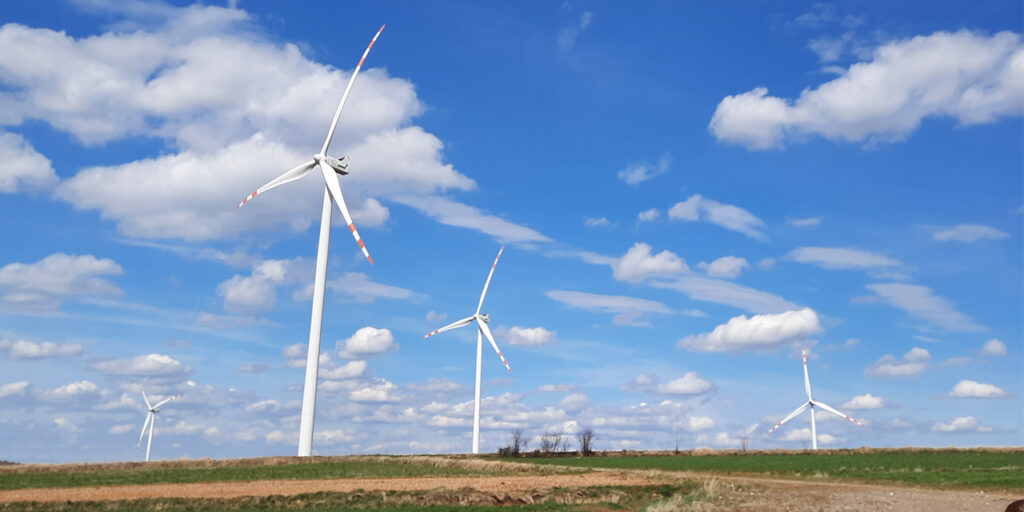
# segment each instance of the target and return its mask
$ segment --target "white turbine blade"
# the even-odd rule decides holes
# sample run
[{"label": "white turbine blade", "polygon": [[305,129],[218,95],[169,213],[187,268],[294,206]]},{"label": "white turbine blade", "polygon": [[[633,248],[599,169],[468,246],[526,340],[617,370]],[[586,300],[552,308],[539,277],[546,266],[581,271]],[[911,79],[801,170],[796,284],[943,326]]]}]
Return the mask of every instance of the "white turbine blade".
[{"label": "white turbine blade", "polygon": [[363,253],[372,266],[374,263],[352,220],[343,197],[340,183],[334,170],[322,162],[319,166],[321,170],[330,193],[342,214],[353,236]]},{"label": "white turbine blade", "polygon": [[805,380],[805,390],[809,401],[813,400],[812,399],[811,394],[811,390],[809,382],[808,370],[807,363],[806,349],[803,349],[802,353],[803,357],[803,368]]},{"label": "white turbine blade", "polygon": [[792,419],[798,415],[811,405],[811,402],[806,402],[774,426],[771,429],[768,433],[769,435],[784,424]]},{"label": "white turbine blade", "polygon": [[822,402],[816,401],[812,401],[813,405],[821,408],[838,416],[846,419],[860,426],[864,425],[861,421],[854,419],[849,416],[842,413],[828,405]]},{"label": "white turbine blade", "polygon": [[256,190],[242,201],[237,208],[238,209],[258,195],[276,187],[299,179],[303,177],[316,165],[315,161],[311,160],[289,170]]},{"label": "white turbine blade", "polygon": [[145,435],[146,430],[150,422],[154,415],[152,412],[147,412],[147,416],[141,431],[140,436],[138,443],[138,446],[141,446],[141,443]]},{"label": "white turbine blade", "polygon": [[512,372],[511,368],[498,347],[489,328],[486,323],[482,321],[478,316],[476,320],[481,330],[489,341],[499,357],[510,373]]},{"label": "white turbine blade", "polygon": [[178,398],[180,398],[181,394],[177,394],[175,395],[170,397],[158,403],[154,408],[158,408],[163,405],[169,402]]},{"label": "white turbine blade", "polygon": [[504,246],[502,246],[493,264],[484,287],[478,304],[478,308],[475,314],[479,314],[482,308],[483,302],[494,272],[497,263],[503,251]]},{"label": "white turbine blade", "polygon": [[145,402],[148,409],[152,409],[152,407],[149,402],[147,397],[144,391],[144,389],[142,389],[141,392]]},{"label": "white turbine blade", "polygon": [[474,317],[472,316],[457,321],[440,328],[425,335],[424,338],[427,338],[442,332],[460,327],[467,325],[473,321]]},{"label": "white turbine blade", "polygon": [[352,75],[345,89],[336,111],[328,134],[320,153],[326,155],[342,111],[355,80],[370,50],[385,27],[383,24],[367,47]]}]

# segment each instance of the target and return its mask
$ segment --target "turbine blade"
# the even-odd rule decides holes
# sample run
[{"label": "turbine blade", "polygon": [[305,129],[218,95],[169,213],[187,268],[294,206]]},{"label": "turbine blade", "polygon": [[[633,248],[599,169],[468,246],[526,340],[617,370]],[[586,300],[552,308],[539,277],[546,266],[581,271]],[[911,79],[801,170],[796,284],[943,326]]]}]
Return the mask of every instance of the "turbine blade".
[{"label": "turbine blade", "polygon": [[177,394],[175,395],[170,397],[158,403],[154,408],[158,408],[163,405],[169,402],[178,398],[180,398],[181,394]]},{"label": "turbine blade", "polygon": [[478,304],[478,308],[475,314],[479,314],[482,308],[483,302],[494,272],[497,263],[503,251],[504,246],[502,246],[493,264],[484,287]]},{"label": "turbine blade", "polygon": [[141,392],[145,402],[148,409],[151,409],[152,407],[149,402],[147,397],[144,391],[144,389],[141,389]]},{"label": "turbine blade", "polygon": [[424,338],[427,338],[442,332],[460,327],[467,325],[473,321],[474,317],[471,316],[457,321],[440,328],[425,335]]},{"label": "turbine blade", "polygon": [[245,204],[256,196],[276,187],[299,179],[303,177],[316,165],[315,161],[311,160],[295,167],[287,171],[256,190],[241,202],[236,209],[240,209]]},{"label": "turbine blade", "polygon": [[147,416],[141,431],[139,440],[138,442],[138,446],[141,446],[141,443],[145,435],[146,430],[151,420],[154,416],[152,412],[147,412]]},{"label": "turbine blade", "polygon": [[860,426],[864,425],[862,422],[842,413],[828,405],[822,402],[816,401],[812,401],[813,405],[821,408],[840,417],[844,418]]},{"label": "turbine blade", "polygon": [[352,74],[340,101],[336,111],[330,128],[320,153],[326,155],[342,111],[355,80],[370,50],[385,27],[383,24],[369,44]]},{"label": "turbine blade", "polygon": [[481,330],[485,335],[501,360],[511,374],[512,371],[511,368],[498,347],[490,330],[486,323],[479,318],[475,318]]},{"label": "turbine blade", "polygon": [[803,359],[803,368],[805,380],[805,390],[809,401],[813,400],[812,399],[811,394],[811,390],[809,382],[808,370],[807,363],[806,349],[803,349],[802,353]]},{"label": "turbine blade", "polygon": [[792,419],[801,413],[807,408],[811,405],[811,402],[806,402],[799,407],[785,418],[772,427],[768,433],[769,435],[784,424]]},{"label": "turbine blade", "polygon": [[335,172],[326,165],[321,163],[319,165],[330,193],[342,214],[355,240],[361,249],[364,255],[371,264],[374,263],[352,220],[343,197],[340,183]]}]

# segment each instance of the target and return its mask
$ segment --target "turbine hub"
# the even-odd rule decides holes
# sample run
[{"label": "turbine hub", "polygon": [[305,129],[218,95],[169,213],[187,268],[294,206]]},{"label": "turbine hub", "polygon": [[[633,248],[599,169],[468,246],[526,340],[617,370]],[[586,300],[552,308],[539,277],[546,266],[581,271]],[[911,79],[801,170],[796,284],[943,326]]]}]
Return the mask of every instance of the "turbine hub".
[{"label": "turbine hub", "polygon": [[485,313],[480,315],[481,320],[485,323],[489,323],[490,319],[489,315]]}]

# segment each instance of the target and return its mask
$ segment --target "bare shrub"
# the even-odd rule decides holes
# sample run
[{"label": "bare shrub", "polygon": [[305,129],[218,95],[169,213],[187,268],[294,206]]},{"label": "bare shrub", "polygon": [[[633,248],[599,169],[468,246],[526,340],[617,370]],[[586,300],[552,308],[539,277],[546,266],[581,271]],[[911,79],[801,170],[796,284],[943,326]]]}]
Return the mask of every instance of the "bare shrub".
[{"label": "bare shrub", "polygon": [[502,448],[500,448],[498,453],[503,456],[518,457],[522,453],[527,452],[528,438],[524,436],[521,430],[516,429],[511,432],[510,444]]},{"label": "bare shrub", "polygon": [[540,444],[541,443],[540,449],[541,453],[547,454],[558,453],[564,449],[564,438],[562,434],[558,433],[548,433],[541,436]]},{"label": "bare shrub", "polygon": [[593,454],[593,441],[597,438],[592,428],[588,427],[576,434],[576,437],[579,443],[581,456],[589,456]]}]

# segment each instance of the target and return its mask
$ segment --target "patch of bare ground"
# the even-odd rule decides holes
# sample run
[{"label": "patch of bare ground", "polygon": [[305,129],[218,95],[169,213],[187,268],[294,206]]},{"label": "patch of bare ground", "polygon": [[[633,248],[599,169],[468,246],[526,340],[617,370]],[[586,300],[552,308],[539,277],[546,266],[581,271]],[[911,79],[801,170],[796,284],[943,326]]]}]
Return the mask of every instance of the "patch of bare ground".
[{"label": "patch of bare ground", "polygon": [[40,488],[0,491],[0,503],[23,502],[64,502],[128,500],[150,498],[225,498],[247,496],[295,495],[323,492],[384,491],[421,491],[442,489],[453,490],[468,488],[487,493],[536,491],[541,489],[610,486],[629,487],[651,485],[651,481],[643,477],[619,472],[602,472],[598,473],[461,477],[383,478],[368,478],[300,480],[268,480],[237,482],[212,482],[177,484],[131,485],[63,488]]}]

